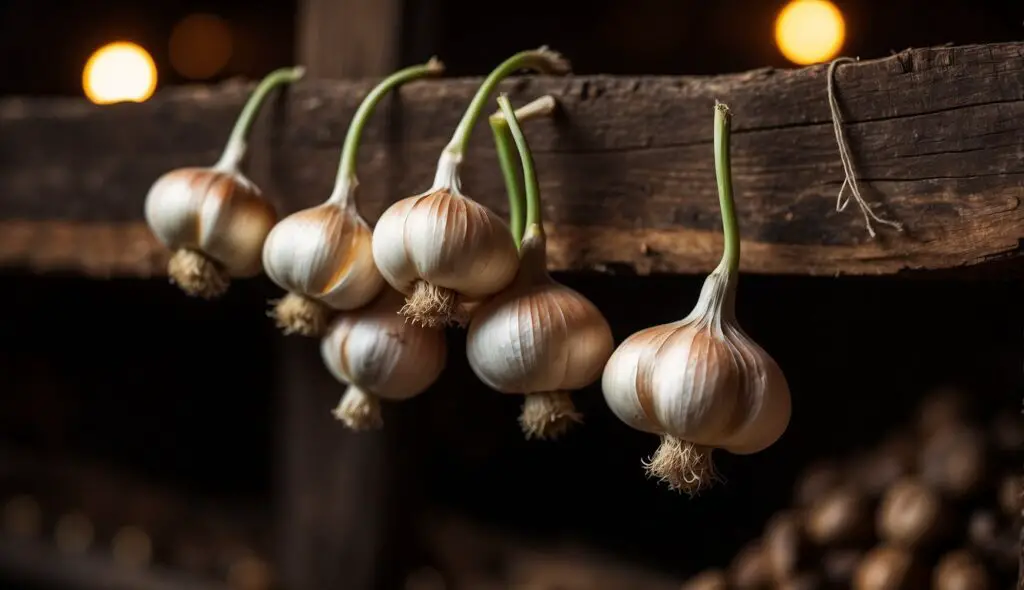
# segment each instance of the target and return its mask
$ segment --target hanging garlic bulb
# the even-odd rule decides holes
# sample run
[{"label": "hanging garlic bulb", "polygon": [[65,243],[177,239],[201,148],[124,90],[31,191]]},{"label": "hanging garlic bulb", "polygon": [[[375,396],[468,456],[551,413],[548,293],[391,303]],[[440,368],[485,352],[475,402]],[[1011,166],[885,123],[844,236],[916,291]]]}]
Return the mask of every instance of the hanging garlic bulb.
[{"label": "hanging garlic bulb", "polygon": [[526,192],[526,229],[520,250],[520,264],[516,277],[507,288],[480,306],[474,313],[467,335],[467,355],[472,370],[487,386],[504,393],[526,394],[520,423],[527,438],[553,438],[563,433],[572,423],[581,420],[568,392],[587,386],[597,380],[614,347],[614,342],[609,325],[599,310],[581,294],[553,280],[547,272],[546,243],[541,217],[539,188],[531,152],[507,98],[503,95],[498,99],[519,153]]},{"label": "hanging garlic bulb", "polygon": [[439,376],[446,363],[446,345],[443,331],[416,325],[406,321],[398,312],[403,304],[404,296],[386,286],[382,293],[369,305],[360,309],[341,313],[331,322],[321,342],[321,354],[327,368],[340,381],[349,385],[333,415],[353,430],[367,430],[381,427],[380,399],[401,400],[412,398],[427,389]]},{"label": "hanging garlic bulb", "polygon": [[465,325],[465,314],[460,304],[464,301],[481,299],[498,292],[512,281],[518,267],[518,255],[508,225],[492,211],[462,193],[459,170],[470,134],[489,96],[501,80],[519,69],[531,69],[551,74],[568,74],[569,64],[562,56],[545,48],[516,54],[497,67],[485,80],[474,97],[449,143],[440,156],[433,185],[427,192],[398,201],[382,214],[374,230],[372,242],[373,258],[386,281],[408,297],[401,313],[417,323],[427,326]]},{"label": "hanging garlic bulb", "polygon": [[774,443],[787,428],[791,412],[789,387],[777,363],[740,328],[735,318],[735,295],[740,255],[740,238],[734,207],[729,156],[730,113],[724,104],[716,104],[714,135],[716,168],[726,245],[721,263],[707,277],[697,303],[690,314],[680,321],[645,329],[630,336],[616,349],[605,367],[602,383],[605,399],[613,413],[632,428],[661,435],[661,445],[646,466],[649,472],[667,482],[671,488],[693,493],[716,478],[710,456],[713,447],[739,454],[757,453]]},{"label": "hanging garlic bulb", "polygon": [[160,177],[149,190],[145,202],[145,217],[156,238],[174,252],[168,264],[169,279],[189,295],[213,300],[227,290],[231,277],[250,277],[260,273],[262,248],[265,239],[277,219],[275,209],[263,196],[259,188],[239,170],[246,151],[246,137],[265,98],[275,87],[297,81],[304,75],[304,67],[277,69],[263,79],[248,100],[234,127],[221,158],[214,166],[207,168],[192,167],[173,170]]},{"label": "hanging garlic bulb", "polygon": [[364,99],[350,124],[343,148],[334,188],[327,202],[315,207],[299,211],[285,218],[273,227],[263,246],[263,266],[267,275],[289,293],[276,304],[273,315],[286,334],[297,333],[307,336],[319,336],[329,319],[330,310],[351,310],[365,305],[381,292],[385,284],[373,260],[371,249],[372,230],[357,209],[355,196],[358,185],[356,174],[357,153],[362,131],[377,105],[390,91],[407,82],[443,72],[443,64],[434,57],[428,63],[400,70],[380,82]]}]

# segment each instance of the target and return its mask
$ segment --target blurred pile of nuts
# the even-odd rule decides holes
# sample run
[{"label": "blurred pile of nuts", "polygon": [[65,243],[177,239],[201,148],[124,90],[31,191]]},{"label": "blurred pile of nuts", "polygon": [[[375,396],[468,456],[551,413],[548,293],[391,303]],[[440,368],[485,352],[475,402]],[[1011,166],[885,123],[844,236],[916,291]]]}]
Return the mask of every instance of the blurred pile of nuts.
[{"label": "blurred pile of nuts", "polygon": [[248,511],[236,504],[230,508],[174,493],[110,468],[83,462],[67,463],[43,459],[9,449],[0,449],[0,541],[22,543],[52,552],[53,558],[89,559],[102,570],[131,569],[153,573],[166,572],[232,590],[268,590],[275,587],[274,571],[269,558],[267,527],[261,519],[265,511],[259,505]]},{"label": "blurred pile of nuts", "polygon": [[795,485],[793,505],[770,518],[761,537],[742,549],[725,570],[706,570],[683,585],[684,590],[922,590],[1007,590],[1017,587],[1022,507],[1020,451],[1024,445],[1024,417],[1010,412],[989,420],[972,419],[965,398],[952,390],[934,393],[920,407],[911,426],[894,433],[870,451],[844,460],[822,462],[807,469]]}]

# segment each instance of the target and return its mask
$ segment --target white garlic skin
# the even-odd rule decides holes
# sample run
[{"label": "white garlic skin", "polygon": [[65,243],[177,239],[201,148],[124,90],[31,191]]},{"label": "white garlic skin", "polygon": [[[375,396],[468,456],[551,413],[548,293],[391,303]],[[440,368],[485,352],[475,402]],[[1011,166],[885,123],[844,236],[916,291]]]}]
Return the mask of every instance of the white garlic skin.
[{"label": "white garlic skin", "polygon": [[238,171],[225,171],[212,168],[183,168],[166,173],[156,181],[147,194],[145,202],[145,216],[148,224],[159,241],[172,250],[187,249],[199,251],[221,264],[231,277],[249,277],[260,273],[263,243],[277,219],[274,207],[264,199],[258,187]]},{"label": "white garlic skin", "polygon": [[602,313],[583,295],[551,279],[545,268],[543,240],[528,234],[522,245],[523,257],[517,277],[511,286],[483,304],[474,311],[467,335],[467,356],[472,370],[482,382],[499,392],[524,394],[575,390],[585,387],[598,379],[615,345],[610,327]]},{"label": "white garlic skin", "polygon": [[736,324],[727,323],[725,327],[728,340],[734,344],[746,377],[744,389],[740,393],[740,399],[737,405],[738,414],[734,433],[718,443],[720,447],[734,454],[742,455],[760,452],[775,443],[787,429],[791,416],[791,398],[788,383],[780,367],[770,355],[754,341]]},{"label": "white garlic skin", "polygon": [[445,365],[447,352],[443,331],[421,327],[405,320],[398,312],[403,303],[403,295],[386,288],[377,299],[367,307],[339,314],[328,328],[321,342],[321,354],[326,366],[336,379],[382,399],[404,400],[422,393],[438,378]]},{"label": "white garlic skin", "polygon": [[268,277],[283,289],[316,299],[337,310],[352,310],[366,305],[382,291],[385,283],[373,260],[371,241],[372,230],[353,207],[331,202],[293,213],[276,224],[270,232],[263,247],[263,266]]},{"label": "white garlic skin", "polygon": [[442,157],[434,187],[425,193],[400,200],[388,208],[378,220],[373,233],[372,250],[377,267],[387,282],[406,295],[411,294],[415,283],[419,280],[454,291],[469,299],[477,299],[496,293],[511,283],[519,266],[519,256],[508,225],[488,208],[461,194],[454,164]]},{"label": "white garlic skin", "polygon": [[680,439],[706,445],[724,435],[734,415],[740,384],[740,369],[725,341],[715,334],[712,326],[680,321],[645,329],[630,336],[614,352],[605,367],[602,379],[602,389],[610,409],[621,420],[635,429],[658,434],[668,434]]},{"label": "white garlic skin", "polygon": [[729,286],[726,271],[721,267],[708,276],[695,309],[683,320],[642,330],[627,338],[612,355],[605,368],[601,383],[607,404],[616,416],[635,429],[658,434],[667,434],[681,440],[742,454],[758,452],[774,443],[787,428],[790,416],[790,395],[785,378],[775,361],[740,329],[734,317],[734,288]]}]

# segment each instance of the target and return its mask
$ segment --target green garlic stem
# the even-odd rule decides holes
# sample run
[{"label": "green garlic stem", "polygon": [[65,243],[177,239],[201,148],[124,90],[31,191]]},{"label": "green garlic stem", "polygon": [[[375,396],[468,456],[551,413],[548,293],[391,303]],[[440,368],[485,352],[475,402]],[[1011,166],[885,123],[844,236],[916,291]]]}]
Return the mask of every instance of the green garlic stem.
[{"label": "green garlic stem", "polygon": [[347,202],[348,198],[357,182],[356,171],[358,150],[362,132],[376,107],[389,92],[406,83],[424,77],[444,73],[444,64],[435,57],[430,59],[427,63],[410,67],[397,71],[384,79],[370,91],[360,104],[349,126],[343,146],[332,199],[337,200],[343,204]]},{"label": "green garlic stem", "polygon": [[505,116],[509,129],[513,137],[520,157],[526,197],[526,227],[535,227],[543,236],[543,231],[539,185],[535,170],[534,162],[531,151],[514,112],[506,95],[502,94],[497,100],[500,107]]},{"label": "green garlic stem", "polygon": [[523,203],[524,197],[520,178],[521,166],[516,152],[514,139],[504,117],[491,117],[489,121],[494,138],[497,156],[504,180],[509,203],[509,225],[517,250],[520,246],[523,234],[525,230],[525,218],[523,212]]},{"label": "green garlic stem", "polygon": [[[519,249],[525,231],[524,200],[521,177],[522,167],[515,146],[515,142],[510,130],[503,111],[499,110],[490,116],[489,121],[494,138],[498,160],[502,171],[509,202],[510,228],[516,245]],[[553,114],[558,105],[553,96],[545,95],[515,110],[515,118],[521,124],[529,119]]]},{"label": "green garlic stem", "polygon": [[234,126],[221,158],[214,167],[223,170],[236,170],[244,158],[247,147],[246,138],[267,95],[278,86],[294,82],[302,78],[305,73],[305,68],[301,66],[276,69],[262,79],[247,101]]},{"label": "green garlic stem", "polygon": [[490,95],[502,80],[518,70],[528,69],[550,74],[566,74],[570,68],[568,63],[561,55],[546,48],[517,53],[502,63],[490,73],[481,85],[471,102],[445,150],[458,161],[465,152],[469,137],[487,102]]},{"label": "green garlic stem", "polygon": [[738,272],[740,259],[740,235],[733,196],[730,154],[730,138],[731,114],[726,104],[716,102],[714,124],[714,145],[715,167],[724,235],[724,250],[722,260],[731,276]]}]

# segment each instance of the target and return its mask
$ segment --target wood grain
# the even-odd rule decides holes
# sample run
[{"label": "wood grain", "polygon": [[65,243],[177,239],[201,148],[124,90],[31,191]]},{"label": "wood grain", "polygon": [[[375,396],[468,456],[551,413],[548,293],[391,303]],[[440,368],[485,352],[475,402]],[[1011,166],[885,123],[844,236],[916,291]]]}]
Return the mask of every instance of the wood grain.
[{"label": "wood grain", "polygon": [[[1020,261],[1024,226],[1024,42],[910,50],[886,58],[842,66],[836,72],[838,93],[865,197],[882,214],[906,224],[905,234],[879,226],[879,238],[870,239],[855,204],[837,213],[835,199],[843,177],[826,98],[826,67],[757,71],[716,77],[520,77],[503,85],[516,105],[550,92],[562,107],[557,119],[532,121],[526,127],[540,172],[553,270],[623,268],[638,272],[700,273],[713,268],[720,254],[720,227],[712,154],[712,106],[718,98],[734,111],[733,168],[743,242],[742,270],[755,273],[802,274],[890,274],[906,269],[950,269],[1008,258]],[[116,223],[124,235],[137,235],[145,192],[159,174],[175,167],[213,162],[251,85],[232,82],[221,86],[172,89],[143,104],[96,107],[77,100],[0,100],[0,219],[22,222],[74,222],[61,231],[92,233]],[[285,214],[316,203],[328,195],[345,129],[359,101],[374,82],[316,81],[303,82],[269,108],[256,129],[253,175]],[[450,79],[412,83],[367,126],[360,161],[361,209],[372,221],[393,200],[427,189],[439,153],[481,80]],[[486,123],[477,127],[463,172],[466,193],[503,214],[507,208]],[[158,257],[145,258],[153,265],[117,263],[115,254],[75,263],[78,267],[146,275],[161,271]],[[18,255],[6,232],[0,233],[0,263],[10,266],[53,257],[39,253],[53,247],[48,241]]]}]

